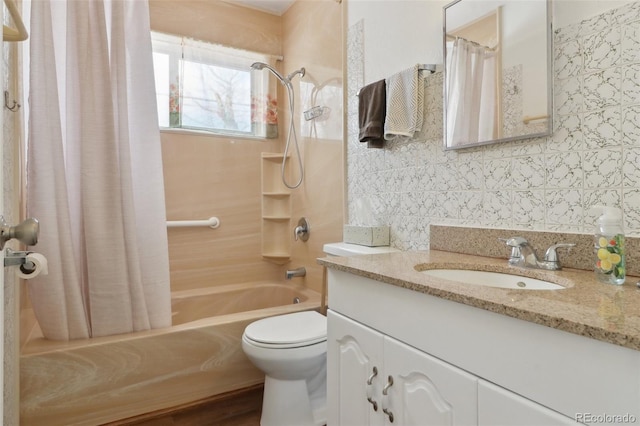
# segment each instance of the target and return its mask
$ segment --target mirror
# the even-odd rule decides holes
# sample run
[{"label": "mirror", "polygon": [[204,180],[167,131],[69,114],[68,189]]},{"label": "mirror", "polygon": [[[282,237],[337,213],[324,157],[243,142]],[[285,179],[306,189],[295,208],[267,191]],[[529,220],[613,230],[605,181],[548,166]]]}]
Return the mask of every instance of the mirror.
[{"label": "mirror", "polygon": [[444,7],[443,25],[444,41],[444,149],[449,150],[549,135],[552,128],[551,25],[549,0],[457,0]]}]

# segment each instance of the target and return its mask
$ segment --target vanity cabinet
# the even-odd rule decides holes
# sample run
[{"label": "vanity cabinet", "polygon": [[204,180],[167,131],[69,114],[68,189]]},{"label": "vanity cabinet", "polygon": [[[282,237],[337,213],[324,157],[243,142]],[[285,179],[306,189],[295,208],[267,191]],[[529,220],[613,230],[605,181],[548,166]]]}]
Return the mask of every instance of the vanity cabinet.
[{"label": "vanity cabinet", "polygon": [[529,426],[552,425],[573,425],[580,424],[572,419],[533,402],[514,393],[483,380],[479,380],[478,387],[478,426]]},{"label": "vanity cabinet", "polygon": [[328,325],[332,333],[328,345],[328,392],[330,411],[329,425],[374,425],[393,424],[422,426],[439,425],[468,425],[477,423],[476,390],[476,378],[429,355],[334,312],[328,311]]},{"label": "vanity cabinet", "polygon": [[[576,420],[594,413],[612,416],[625,416],[640,421],[640,352],[586,337],[525,321],[331,268],[328,272],[328,426],[377,425],[392,424],[384,409],[394,414],[394,425],[460,424],[496,426],[580,424]],[[394,382],[382,395],[390,375]],[[377,411],[368,397],[377,403]]]}]

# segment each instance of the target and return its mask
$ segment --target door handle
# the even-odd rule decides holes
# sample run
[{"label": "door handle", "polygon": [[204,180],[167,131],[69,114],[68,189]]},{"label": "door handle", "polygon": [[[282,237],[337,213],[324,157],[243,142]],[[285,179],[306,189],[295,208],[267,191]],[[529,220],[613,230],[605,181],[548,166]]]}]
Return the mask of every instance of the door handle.
[{"label": "door handle", "polygon": [[37,244],[39,231],[39,224],[37,220],[33,218],[28,218],[21,223],[15,226],[11,226],[7,225],[3,217],[0,216],[0,250],[3,249],[6,242],[11,239],[17,239],[24,244],[29,246]]}]

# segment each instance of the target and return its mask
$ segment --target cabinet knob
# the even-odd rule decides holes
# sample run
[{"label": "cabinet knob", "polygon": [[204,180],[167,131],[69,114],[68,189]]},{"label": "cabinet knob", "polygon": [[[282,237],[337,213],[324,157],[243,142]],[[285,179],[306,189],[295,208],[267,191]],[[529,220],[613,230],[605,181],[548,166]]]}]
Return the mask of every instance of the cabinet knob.
[{"label": "cabinet knob", "polygon": [[388,390],[393,384],[393,378],[392,376],[388,376],[388,381],[386,385],[384,387],[382,391],[382,394],[386,396],[387,394],[388,396]]},{"label": "cabinet knob", "polygon": [[389,418],[389,422],[392,423],[394,422],[394,417],[393,413],[389,410],[385,408],[383,411],[388,417]]},{"label": "cabinet knob", "polygon": [[368,395],[367,400],[372,406],[373,410],[377,412],[378,408],[378,405],[376,401],[375,400],[374,401],[370,395],[369,397]]},{"label": "cabinet knob", "polygon": [[372,385],[373,379],[377,376],[378,372],[377,368],[375,365],[372,370],[372,373],[367,380],[367,385]]},{"label": "cabinet knob", "polygon": [[376,366],[374,366],[371,374],[368,378],[366,382],[367,384],[367,400],[372,406],[373,410],[377,412],[378,408],[378,403],[374,400],[372,396],[373,392],[373,386],[372,388],[373,380],[377,375],[378,374],[378,370]]},{"label": "cabinet knob", "polygon": [[388,396],[388,392],[389,388],[393,385],[393,378],[392,376],[388,376],[388,380],[387,382],[383,388],[382,392],[383,396],[383,413],[387,415],[390,423],[394,423],[394,416],[391,410],[387,408],[384,407],[385,403],[384,404],[385,400],[384,397]]}]

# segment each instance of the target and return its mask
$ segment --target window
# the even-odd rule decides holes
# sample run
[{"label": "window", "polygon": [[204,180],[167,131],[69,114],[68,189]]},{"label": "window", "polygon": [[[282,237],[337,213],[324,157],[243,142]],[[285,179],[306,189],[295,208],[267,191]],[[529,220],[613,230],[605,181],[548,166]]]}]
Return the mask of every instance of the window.
[{"label": "window", "polygon": [[176,36],[152,32],[153,54],[159,123],[161,128],[177,128],[202,130],[220,134],[262,137],[277,137],[277,103],[275,85],[270,79],[267,72],[251,71],[250,65],[257,61],[271,63],[275,61],[273,57]]}]

